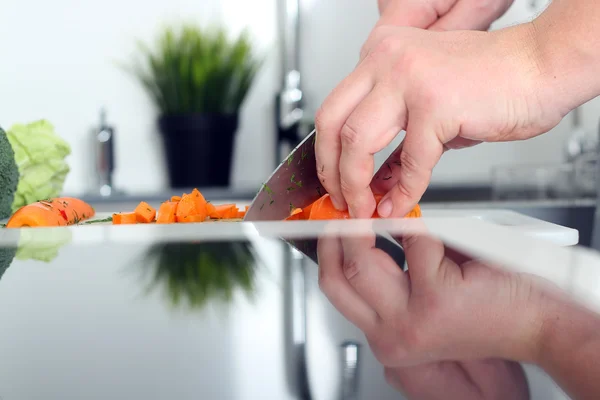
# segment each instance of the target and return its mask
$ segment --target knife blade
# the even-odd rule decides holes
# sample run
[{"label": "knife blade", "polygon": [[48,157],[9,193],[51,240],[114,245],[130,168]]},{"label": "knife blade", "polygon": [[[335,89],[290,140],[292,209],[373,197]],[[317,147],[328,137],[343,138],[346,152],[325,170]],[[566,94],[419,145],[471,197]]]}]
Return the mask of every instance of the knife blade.
[{"label": "knife blade", "polygon": [[305,208],[326,193],[318,177],[316,163],[315,152],[316,130],[313,130],[279,165],[257,193],[245,215],[244,221],[261,221],[282,220],[288,217],[294,208]]}]

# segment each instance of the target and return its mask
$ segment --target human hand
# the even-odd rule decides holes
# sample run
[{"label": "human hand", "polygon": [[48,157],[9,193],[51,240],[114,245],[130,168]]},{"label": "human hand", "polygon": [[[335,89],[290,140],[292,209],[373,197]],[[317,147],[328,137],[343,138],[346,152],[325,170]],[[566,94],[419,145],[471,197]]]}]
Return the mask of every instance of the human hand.
[{"label": "human hand", "polygon": [[377,25],[387,25],[408,26],[434,30],[487,30],[493,22],[502,16],[512,5],[513,0],[428,0],[421,1],[406,0],[377,0],[381,17]]},{"label": "human hand", "polygon": [[411,367],[385,368],[386,381],[393,387],[404,394],[407,399],[432,400],[491,400],[498,399],[529,400],[530,396],[528,383],[522,366],[515,362],[494,359],[477,361],[455,362],[442,362]]},{"label": "human hand", "polygon": [[405,273],[386,253],[375,247],[375,236],[354,237],[329,235],[318,240],[319,283],[323,292],[336,309],[363,332],[376,358],[387,368],[403,368],[448,361],[469,361],[497,358],[534,363],[538,358],[540,337],[546,316],[547,292],[536,285],[533,277],[486,266],[446,249],[440,241],[423,235],[402,238],[402,242],[409,271]]},{"label": "human hand", "polygon": [[[473,31],[434,32],[412,28],[384,26],[375,29],[364,47],[362,60],[352,73],[341,82],[324,101],[316,116],[316,148],[317,168],[321,182],[330,195],[335,206],[342,211],[348,208],[352,217],[369,218],[375,210],[374,193],[386,194],[377,208],[381,217],[402,217],[416,205],[428,186],[433,169],[445,150],[470,146],[476,143],[525,139],[546,132],[556,125],[569,110],[559,108],[550,92],[552,76],[546,77],[536,53],[536,38],[532,25],[525,24],[508,29],[489,33]],[[373,179],[374,166],[373,155],[386,147],[402,130],[406,130],[404,141]]]}]

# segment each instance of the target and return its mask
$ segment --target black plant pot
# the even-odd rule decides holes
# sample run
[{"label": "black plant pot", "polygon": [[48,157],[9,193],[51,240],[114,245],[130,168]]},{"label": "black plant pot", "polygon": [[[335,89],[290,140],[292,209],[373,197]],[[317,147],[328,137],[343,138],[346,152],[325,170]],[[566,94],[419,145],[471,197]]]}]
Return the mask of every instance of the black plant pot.
[{"label": "black plant pot", "polygon": [[229,186],[232,161],[234,138],[238,128],[239,119],[238,114],[190,114],[188,115],[171,115],[159,117],[158,123],[165,147],[170,186],[174,188],[213,187],[224,187]]}]

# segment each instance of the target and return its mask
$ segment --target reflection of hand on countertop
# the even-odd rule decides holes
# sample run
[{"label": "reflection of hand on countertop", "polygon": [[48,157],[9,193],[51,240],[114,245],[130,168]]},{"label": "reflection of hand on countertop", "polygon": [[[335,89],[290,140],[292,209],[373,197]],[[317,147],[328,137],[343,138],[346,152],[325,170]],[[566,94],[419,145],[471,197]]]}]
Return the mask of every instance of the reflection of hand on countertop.
[{"label": "reflection of hand on countertop", "polygon": [[[444,246],[441,241],[421,234],[400,238],[406,254],[408,269],[406,273],[386,254],[374,247],[375,235],[359,237],[327,237],[319,240],[320,286],[333,305],[349,320],[365,333],[368,342],[378,361],[384,365],[388,382],[412,398],[482,399],[487,398],[529,399],[529,391],[523,370],[517,362],[533,363],[542,367],[568,391],[580,396],[600,394],[600,387],[595,387],[591,374],[600,372],[600,367],[586,366],[582,354],[585,348],[589,358],[600,329],[600,317],[574,304],[547,282],[532,275],[489,266],[466,257]],[[580,337],[581,351],[573,351],[570,337]],[[590,374],[586,387],[575,377]]]}]

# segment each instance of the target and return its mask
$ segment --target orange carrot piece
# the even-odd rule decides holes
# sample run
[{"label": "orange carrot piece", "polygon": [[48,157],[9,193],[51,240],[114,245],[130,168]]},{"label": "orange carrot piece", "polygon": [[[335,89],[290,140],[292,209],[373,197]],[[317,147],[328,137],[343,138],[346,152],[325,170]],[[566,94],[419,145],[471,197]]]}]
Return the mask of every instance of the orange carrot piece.
[{"label": "orange carrot piece", "polygon": [[127,213],[117,213],[113,214],[113,216],[112,221],[113,225],[132,224],[136,224],[137,222],[137,216],[135,212],[129,212]]},{"label": "orange carrot piece", "polygon": [[59,212],[48,207],[41,205],[38,203],[34,203],[23,207],[18,210],[11,216],[6,225],[7,228],[38,227],[42,227],[63,226],[67,225],[67,219],[62,216]]},{"label": "orange carrot piece", "polygon": [[178,218],[178,222],[181,223],[196,223],[203,222],[207,219],[201,215],[187,215],[180,218]]},{"label": "orange carrot piece", "polygon": [[329,194],[326,194],[312,204],[311,210],[308,219],[311,220],[320,220],[343,219],[349,219],[350,217],[348,211],[339,211],[334,207]]},{"label": "orange carrot piece", "polygon": [[135,212],[137,218],[137,222],[142,223],[149,223],[154,221],[156,216],[156,210],[147,203],[142,201],[136,208],[134,212]]},{"label": "orange carrot piece", "polygon": [[204,205],[207,203],[207,202],[201,193],[198,189],[193,189],[191,196],[195,199],[197,206]]},{"label": "orange carrot piece", "polygon": [[215,211],[218,219],[227,219],[236,218],[238,210],[236,205],[234,204],[223,204],[221,205],[215,206]]},{"label": "orange carrot piece", "polygon": [[237,218],[242,218],[242,220],[245,216],[246,212],[245,210],[239,210],[238,208],[237,214]]},{"label": "orange carrot piece", "polygon": [[196,204],[194,199],[188,194],[184,194],[179,202],[176,214],[177,219],[181,218],[187,215],[191,215],[195,213]]},{"label": "orange carrot piece", "polygon": [[208,202],[207,203],[206,205],[207,213],[210,218],[217,219],[219,218],[219,216],[216,210],[216,208],[212,203]]},{"label": "orange carrot piece", "polygon": [[202,202],[203,197],[200,199],[197,194],[191,193],[193,194],[184,194],[181,200],[178,204],[176,215],[176,219],[179,223],[185,216],[195,215],[199,216],[201,220],[205,220],[208,215],[206,207],[206,201]]},{"label": "orange carrot piece", "polygon": [[[309,209],[308,216],[308,220],[320,220],[343,219],[348,219],[350,218],[348,210],[340,211],[334,207],[329,194],[325,194],[311,205],[304,210],[304,214],[307,214],[306,209]],[[405,215],[405,218],[417,218],[422,216],[420,207],[417,204],[410,212]],[[383,197],[382,195],[375,195],[375,198],[377,205]],[[376,210],[375,211],[371,218],[380,218]]]},{"label": "orange carrot piece", "polygon": [[178,206],[178,202],[168,201],[167,202],[163,202],[159,208],[156,223],[159,224],[168,224],[176,222],[176,213]]},{"label": "orange carrot piece", "polygon": [[179,202],[181,200],[181,196],[172,196],[170,200],[172,202]]},{"label": "orange carrot piece", "polygon": [[291,212],[290,216],[285,219],[286,221],[295,220],[301,220],[306,219],[305,216],[305,211],[300,208],[296,208]]},{"label": "orange carrot piece", "polygon": [[7,223],[7,228],[34,227],[43,227],[72,225],[95,216],[95,210],[87,203],[79,199],[67,197],[62,197],[49,200],[43,200],[22,207],[13,214]]}]

